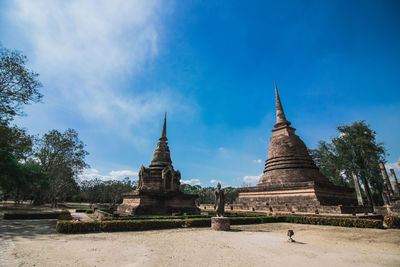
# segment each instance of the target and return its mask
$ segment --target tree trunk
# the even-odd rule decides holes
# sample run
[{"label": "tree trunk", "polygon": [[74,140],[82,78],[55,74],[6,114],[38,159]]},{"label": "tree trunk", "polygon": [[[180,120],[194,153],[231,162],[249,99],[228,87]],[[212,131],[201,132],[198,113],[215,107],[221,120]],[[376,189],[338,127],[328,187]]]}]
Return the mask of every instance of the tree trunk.
[{"label": "tree trunk", "polygon": [[366,179],[364,175],[362,175],[361,173],[360,178],[363,184],[364,189],[368,199],[371,206],[375,206],[375,203],[374,203],[370,189]]}]

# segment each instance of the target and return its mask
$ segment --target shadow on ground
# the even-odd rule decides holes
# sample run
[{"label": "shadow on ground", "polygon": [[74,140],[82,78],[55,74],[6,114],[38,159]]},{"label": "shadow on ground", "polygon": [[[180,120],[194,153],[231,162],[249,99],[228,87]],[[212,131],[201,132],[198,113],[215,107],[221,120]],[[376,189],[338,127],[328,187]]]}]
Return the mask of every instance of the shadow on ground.
[{"label": "shadow on ground", "polygon": [[55,230],[57,219],[27,220],[6,220],[0,219],[0,223],[1,225],[0,230],[0,234],[1,238],[14,238],[18,237],[19,238],[42,239],[47,239],[50,237],[47,235],[56,233]]},{"label": "shadow on ground", "polygon": [[272,232],[268,230],[257,229],[231,229],[228,231],[233,232]]}]

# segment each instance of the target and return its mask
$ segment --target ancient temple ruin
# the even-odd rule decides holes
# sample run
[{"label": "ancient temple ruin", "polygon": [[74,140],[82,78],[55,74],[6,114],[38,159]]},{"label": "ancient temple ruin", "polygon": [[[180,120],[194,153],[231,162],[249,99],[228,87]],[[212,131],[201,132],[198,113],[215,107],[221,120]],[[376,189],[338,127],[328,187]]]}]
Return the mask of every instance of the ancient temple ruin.
[{"label": "ancient temple ruin", "polygon": [[148,168],[141,166],[138,174],[139,178],[137,189],[129,193],[123,194],[123,203],[118,206],[118,213],[122,215],[144,215],[181,214],[185,213],[190,214],[197,214],[201,211],[195,206],[195,199],[199,196],[195,195],[185,194],[180,191],[180,183],[181,175],[179,171],[174,169],[171,159],[166,134],[166,115],[165,118],[161,136],[154,152],[152,161]]},{"label": "ancient temple ruin", "polygon": [[238,188],[239,196],[234,206],[235,209],[242,210],[268,211],[276,213],[350,213],[360,210],[353,189],[345,187],[333,185],[319,170],[310,156],[306,147],[302,140],[295,133],[295,129],[290,126],[291,124],[286,118],[275,82],[276,106],[276,122],[270,142],[268,153],[268,158],[265,163],[264,173],[255,187]]}]

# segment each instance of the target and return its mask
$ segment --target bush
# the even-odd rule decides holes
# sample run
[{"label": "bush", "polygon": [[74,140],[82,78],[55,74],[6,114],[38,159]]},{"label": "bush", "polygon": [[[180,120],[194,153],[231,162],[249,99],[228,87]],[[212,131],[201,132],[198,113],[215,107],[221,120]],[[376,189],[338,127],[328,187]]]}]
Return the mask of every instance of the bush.
[{"label": "bush", "polygon": [[76,209],[75,212],[80,213],[93,213],[93,209]]},{"label": "bush", "polygon": [[63,210],[60,214],[57,219],[60,220],[71,220],[73,219],[69,211],[67,210]]},{"label": "bush", "polygon": [[385,216],[384,218],[384,222],[388,228],[400,228],[400,217],[390,216]]},{"label": "bush", "polygon": [[123,221],[84,221],[86,222],[78,221],[58,221],[56,227],[56,231],[60,233],[78,233],[97,232],[101,231],[106,232],[129,231],[136,231],[158,229],[181,228],[184,222],[185,221],[179,220],[161,220],[133,221],[125,220]]},{"label": "bush", "polygon": [[211,227],[211,219],[209,218],[198,218],[194,219],[186,219],[184,222],[184,226],[187,227]]},{"label": "bush", "polygon": [[[257,217],[261,216],[262,217],[266,216],[266,215],[262,213],[250,212],[232,211],[225,211],[224,214],[225,217]],[[216,216],[216,211],[204,210],[202,210],[202,212],[206,212],[208,215],[209,216]]]},{"label": "bush", "polygon": [[58,221],[56,225],[56,231],[60,233],[83,233],[96,232],[100,232],[100,222],[96,221]]},{"label": "bush", "polygon": [[177,228],[182,227],[183,223],[181,220],[164,220],[132,221],[126,220],[124,221],[105,221],[101,222],[101,230],[105,232],[122,231],[138,231],[142,230],[161,229]]},{"label": "bush", "polygon": [[[100,232],[99,231],[105,232],[128,231],[137,231],[157,229],[164,229],[186,227],[211,227],[211,220],[209,217],[203,218],[197,218],[183,219],[174,217],[183,217],[185,216],[154,216],[152,217],[132,217],[136,220],[120,220],[116,219],[110,220],[84,222],[66,221],[59,221],[56,228],[57,232],[64,233]],[[382,221],[378,220],[350,218],[324,217],[302,216],[258,216],[254,217],[231,217],[230,220],[231,225],[239,225],[250,224],[283,222],[294,223],[322,225],[329,225],[345,227],[374,228],[383,228]],[[400,226],[400,217],[389,217],[386,220],[389,227]],[[161,218],[169,218],[167,219],[160,219]],[[154,220],[155,217],[159,218]]]},{"label": "bush", "polygon": [[237,225],[252,224],[263,223],[262,218],[263,217],[231,217],[230,220],[231,225]]},{"label": "bush", "polygon": [[301,216],[282,216],[285,222],[294,223],[307,224],[324,225],[328,225],[346,227],[369,228],[383,228],[382,220],[368,219],[349,218],[327,217],[323,217]]},{"label": "bush", "polygon": [[7,220],[22,219],[30,220],[31,219],[54,219],[65,218],[72,219],[71,215],[70,214],[67,210],[64,210],[60,212],[54,212],[26,213],[5,213],[3,217],[3,218]]},{"label": "bush", "polygon": [[202,218],[211,218],[211,216],[207,215],[184,215],[180,216],[136,216],[116,217],[105,217],[102,219],[103,221],[114,220],[155,220],[174,219],[183,219]]}]

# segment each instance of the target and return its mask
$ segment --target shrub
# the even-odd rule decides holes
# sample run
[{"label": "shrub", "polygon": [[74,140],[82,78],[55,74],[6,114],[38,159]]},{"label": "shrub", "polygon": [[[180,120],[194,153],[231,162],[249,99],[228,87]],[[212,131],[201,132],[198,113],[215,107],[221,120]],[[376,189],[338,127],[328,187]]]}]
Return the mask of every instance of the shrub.
[{"label": "shrub", "polygon": [[150,220],[177,219],[183,219],[202,218],[211,218],[211,216],[207,215],[183,215],[181,216],[135,216],[117,217],[119,218],[113,217],[105,217],[101,219],[105,221],[112,220]]},{"label": "shrub", "polygon": [[71,220],[73,219],[69,211],[67,210],[63,210],[60,214],[57,219],[60,220]]},{"label": "shrub", "polygon": [[400,228],[400,217],[392,216],[385,216],[384,218],[384,222],[387,226],[389,228]]},{"label": "shrub", "polygon": [[70,214],[67,210],[64,210],[60,212],[46,212],[26,213],[5,213],[3,217],[3,218],[7,220],[20,219],[24,219],[28,220],[33,219],[58,219],[59,217],[64,218],[72,218]]},{"label": "shrub", "polygon": [[184,226],[187,227],[211,227],[211,219],[209,218],[198,218],[194,219],[186,219],[184,222]]},{"label": "shrub", "polygon": [[282,216],[285,222],[305,224],[326,225],[339,226],[346,227],[369,228],[383,228],[382,221],[380,220],[367,219],[349,218],[327,217],[300,216]]},{"label": "shrub", "polygon": [[101,230],[105,232],[122,231],[138,231],[143,230],[160,229],[177,228],[182,227],[183,222],[179,220],[161,220],[135,221],[125,220],[123,221],[105,221],[101,222]]},{"label": "shrub", "polygon": [[[211,220],[209,217],[203,218],[195,218],[183,219],[174,217],[185,217],[183,216],[154,216],[152,217],[133,217],[135,220],[116,220],[118,219],[109,220],[84,222],[66,221],[58,221],[56,231],[62,233],[71,233],[94,232],[137,231],[157,229],[164,229],[186,227],[211,227]],[[378,228],[382,228],[382,221],[378,220],[349,218],[325,217],[305,216],[257,216],[253,217],[230,217],[230,221],[231,225],[237,225],[282,222],[322,225],[329,225],[345,227]],[[388,227],[394,227],[400,225],[400,217],[387,217]],[[161,218],[169,218],[167,219],[159,219]]]},{"label": "shrub", "polygon": [[56,231],[60,233],[82,233],[95,232],[99,232],[100,230],[100,222],[96,221],[58,221],[56,225]]},{"label": "shrub", "polygon": [[250,224],[254,224],[261,223],[263,222],[261,217],[231,217],[230,220],[231,225],[235,225]]},{"label": "shrub", "polygon": [[76,209],[75,212],[80,213],[93,213],[93,209]]},{"label": "shrub", "polygon": [[78,233],[97,232],[101,231],[106,232],[129,231],[139,231],[144,230],[159,229],[180,228],[183,224],[183,220],[162,220],[132,221],[127,220],[123,221],[58,221],[56,227],[56,231],[60,233]]}]

